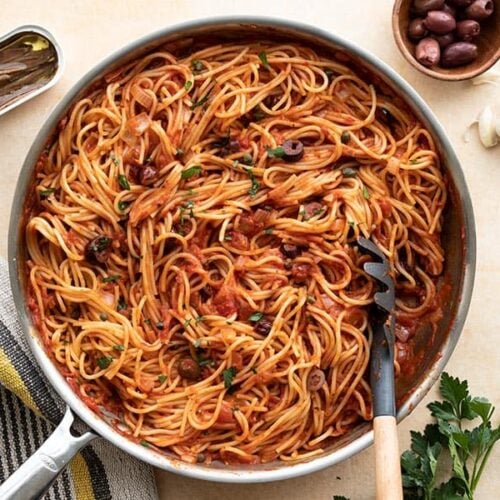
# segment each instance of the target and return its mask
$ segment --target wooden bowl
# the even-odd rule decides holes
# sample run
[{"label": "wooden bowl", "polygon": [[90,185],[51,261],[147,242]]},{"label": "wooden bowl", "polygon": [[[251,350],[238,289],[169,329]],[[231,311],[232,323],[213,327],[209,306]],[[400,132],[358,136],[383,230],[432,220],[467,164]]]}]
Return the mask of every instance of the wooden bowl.
[{"label": "wooden bowl", "polygon": [[470,79],[482,73],[488,69],[500,59],[500,0],[494,0],[495,9],[492,15],[481,23],[481,35],[474,41],[478,46],[478,56],[476,60],[466,65],[453,68],[444,68],[439,66],[427,67],[419,63],[415,57],[415,49],[416,45],[408,36],[408,25],[411,20],[410,9],[413,0],[396,0],[393,10],[392,24],[395,40],[404,57],[418,70],[434,78],[442,80],[455,81]]}]

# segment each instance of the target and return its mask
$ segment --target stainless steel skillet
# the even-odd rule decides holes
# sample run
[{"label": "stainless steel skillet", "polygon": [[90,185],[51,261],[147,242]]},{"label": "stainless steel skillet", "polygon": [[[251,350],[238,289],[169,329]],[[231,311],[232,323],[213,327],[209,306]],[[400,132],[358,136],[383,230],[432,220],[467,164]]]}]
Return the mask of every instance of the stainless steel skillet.
[{"label": "stainless steel skillet", "polygon": [[[196,478],[214,481],[247,483],[281,480],[314,472],[351,457],[371,444],[373,437],[370,423],[361,425],[326,449],[322,455],[300,463],[292,464],[277,462],[262,465],[228,466],[217,462],[208,466],[184,463],[172,456],[137,444],[109,425],[104,415],[95,413],[76,395],[45,351],[26,308],[24,261],[24,211],[32,184],[34,165],[47,140],[54,131],[60,119],[85,90],[109,71],[160,45],[193,38],[213,41],[251,38],[291,40],[313,46],[318,50],[348,60],[376,82],[389,87],[402,98],[431,132],[439,148],[449,183],[450,200],[446,215],[444,242],[447,258],[443,283],[450,288],[439,329],[433,336],[423,329],[417,336],[415,347],[421,360],[413,373],[398,379],[398,420],[405,418],[419,402],[437,379],[456,345],[464,323],[472,292],[476,251],[475,231],[472,207],[466,183],[457,157],[449,140],[429,107],[410,86],[392,69],[367,51],[333,34],[299,23],[266,18],[232,17],[189,22],[164,29],[133,42],[101,62],[75,85],[57,106],[39,132],[25,160],[18,182],[12,208],[9,232],[9,262],[12,288],[20,319],[31,348],[46,377],[70,408],[55,435],[47,441],[18,476],[0,487],[0,497],[7,498],[5,488],[13,484],[9,498],[29,498],[43,490],[47,483],[60,472],[75,452],[98,435],[132,455],[161,469]],[[69,430],[74,413],[89,427],[79,439],[72,436]]]}]

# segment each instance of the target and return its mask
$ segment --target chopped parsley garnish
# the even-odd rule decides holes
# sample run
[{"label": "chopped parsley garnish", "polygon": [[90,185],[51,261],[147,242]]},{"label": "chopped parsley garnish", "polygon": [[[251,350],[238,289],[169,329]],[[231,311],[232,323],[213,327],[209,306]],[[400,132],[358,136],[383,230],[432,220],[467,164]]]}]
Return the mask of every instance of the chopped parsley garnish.
[{"label": "chopped parsley garnish", "polygon": [[268,148],[267,151],[268,157],[271,158],[283,157],[284,155],[284,149],[280,146],[276,147],[278,148]]},{"label": "chopped parsley garnish", "polygon": [[190,109],[193,110],[200,106],[204,105],[207,102],[209,98],[210,94],[211,91],[209,90],[203,97],[194,103],[192,104]]},{"label": "chopped parsley garnish", "polygon": [[193,201],[189,201],[185,204],[185,208],[190,210],[190,211],[189,215],[191,219],[192,218],[194,217],[193,209],[194,205],[195,205]]},{"label": "chopped parsley garnish", "polygon": [[308,295],[307,298],[307,303],[312,304],[316,303],[315,302],[315,300],[314,296]]},{"label": "chopped parsley garnish", "polygon": [[266,51],[261,51],[258,55],[259,58],[263,65],[268,69],[270,68],[269,61],[268,63],[267,54],[264,52]]},{"label": "chopped parsley garnish", "polygon": [[419,163],[418,160],[414,159],[412,159],[411,161],[410,159],[410,164],[415,165]]},{"label": "chopped parsley garnish", "polygon": [[341,135],[341,143],[343,144],[347,144],[350,140],[350,133],[348,131],[344,131]]},{"label": "chopped parsley garnish", "polygon": [[199,175],[202,171],[202,170],[201,166],[197,165],[190,167],[183,171],[182,170],[181,177],[183,179],[188,179],[194,176]]},{"label": "chopped parsley garnish", "polygon": [[202,316],[197,316],[195,319],[195,323],[197,326],[200,322],[204,321],[204,317]]},{"label": "chopped parsley garnish", "polygon": [[115,349],[117,351],[122,352],[126,349],[125,348],[123,345],[119,344],[115,345],[114,344],[113,349]]},{"label": "chopped parsley garnish", "polygon": [[107,313],[103,313],[105,312],[101,313],[100,312],[99,319],[102,321],[106,321],[108,320],[108,316]]},{"label": "chopped parsley garnish", "polygon": [[363,197],[368,200],[370,198],[370,194],[368,188],[365,186],[363,186]]},{"label": "chopped parsley garnish", "polygon": [[128,207],[129,206],[129,202],[128,202],[121,200],[118,203],[118,208],[121,212],[125,211]]},{"label": "chopped parsley garnish", "polygon": [[357,171],[354,169],[350,167],[346,167],[342,169],[342,173],[344,177],[349,178],[353,178],[357,176]]},{"label": "chopped parsley garnish", "polygon": [[330,69],[326,69],[325,72],[325,73],[327,76],[329,81],[331,81],[334,75],[335,75],[334,71]]},{"label": "chopped parsley garnish", "polygon": [[112,152],[110,155],[110,157],[115,166],[119,166],[120,164],[119,160],[116,157]]},{"label": "chopped parsley garnish", "polygon": [[130,190],[130,185],[125,175],[121,174],[118,177],[118,182],[121,187],[126,190]]},{"label": "chopped parsley garnish", "polygon": [[191,62],[191,68],[193,72],[199,72],[205,69],[205,65],[199,60],[196,59]]},{"label": "chopped parsley garnish", "polygon": [[215,361],[212,359],[199,359],[198,362],[199,366],[213,366],[215,365]]},{"label": "chopped parsley garnish", "polygon": [[142,446],[146,447],[146,448],[150,446],[150,443],[144,440],[141,440],[140,443]]},{"label": "chopped parsley garnish", "polygon": [[102,369],[105,369],[109,367],[112,362],[113,362],[114,358],[110,356],[105,356],[97,358],[97,362],[98,366]]},{"label": "chopped parsley garnish", "polygon": [[248,321],[257,322],[258,322],[263,318],[264,314],[261,312],[255,312],[249,316]]},{"label": "chopped parsley garnish", "polygon": [[259,105],[257,105],[253,108],[252,113],[252,118],[254,121],[258,121],[263,119],[267,116],[265,112],[261,109]]},{"label": "chopped parsley garnish", "polygon": [[119,280],[120,279],[120,275],[110,275],[102,278],[102,282],[105,283],[115,282]]},{"label": "chopped parsley garnish", "polygon": [[273,234],[273,228],[269,227],[267,228],[265,228],[263,232],[265,233],[263,234],[269,235]]},{"label": "chopped parsley garnish", "polygon": [[348,225],[352,228],[354,228],[356,225],[357,224],[353,221],[348,221]]},{"label": "chopped parsley garnish", "polygon": [[156,324],[156,328],[160,330],[163,330],[164,328],[164,322],[162,321],[158,321]]},{"label": "chopped parsley garnish", "polygon": [[190,326],[191,322],[191,318],[189,318],[185,320],[184,323],[184,328],[186,328]]},{"label": "chopped parsley garnish", "polygon": [[193,84],[193,82],[188,80],[188,81],[185,82],[184,87],[186,91],[189,91],[190,87],[191,88]]},{"label": "chopped parsley garnish", "polygon": [[251,182],[251,187],[248,192],[248,193],[252,198],[256,196],[258,191],[260,187],[260,185],[255,176],[252,169],[247,167],[246,171],[250,178]]},{"label": "chopped parsley garnish", "polygon": [[124,298],[122,297],[120,297],[118,301],[117,308],[118,312],[119,311],[123,310],[127,308],[127,304]]},{"label": "chopped parsley garnish", "polygon": [[315,209],[313,212],[313,216],[320,215],[326,210],[324,207],[320,207],[322,208]]},{"label": "chopped parsley garnish", "polygon": [[49,197],[52,194],[56,192],[56,189],[54,188],[47,188],[49,189],[41,190],[39,194],[41,199],[45,199]]},{"label": "chopped parsley garnish", "polygon": [[230,389],[232,385],[234,377],[236,376],[237,372],[236,368],[234,366],[223,371],[223,374],[224,386],[226,389]]},{"label": "chopped parsley garnish", "polygon": [[158,380],[160,383],[160,384],[164,383],[167,379],[167,375],[163,374],[159,374],[161,375],[158,375]]},{"label": "chopped parsley garnish", "polygon": [[241,160],[244,165],[251,166],[253,165],[253,157],[249,153],[245,153]]}]

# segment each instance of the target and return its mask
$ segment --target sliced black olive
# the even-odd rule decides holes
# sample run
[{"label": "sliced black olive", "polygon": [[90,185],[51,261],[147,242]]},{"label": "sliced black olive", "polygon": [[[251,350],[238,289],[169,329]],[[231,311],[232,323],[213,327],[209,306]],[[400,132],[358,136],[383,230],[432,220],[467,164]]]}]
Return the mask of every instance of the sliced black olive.
[{"label": "sliced black olive", "polygon": [[112,239],[106,236],[99,236],[90,241],[86,246],[85,251],[85,256],[86,260],[92,263],[105,263],[107,260],[111,251],[111,247]]},{"label": "sliced black olive", "polygon": [[266,317],[263,317],[262,319],[255,324],[254,329],[256,332],[262,335],[268,335],[270,332],[272,328],[273,322],[270,318]]},{"label": "sliced black olive", "polygon": [[292,140],[290,139],[285,141],[282,145],[283,153],[283,159],[290,162],[299,161],[303,156],[304,152],[304,148],[303,143],[299,140]]},{"label": "sliced black olive", "polygon": [[283,255],[288,258],[295,258],[300,255],[302,251],[300,247],[296,245],[292,244],[285,243],[281,245],[280,250]]}]

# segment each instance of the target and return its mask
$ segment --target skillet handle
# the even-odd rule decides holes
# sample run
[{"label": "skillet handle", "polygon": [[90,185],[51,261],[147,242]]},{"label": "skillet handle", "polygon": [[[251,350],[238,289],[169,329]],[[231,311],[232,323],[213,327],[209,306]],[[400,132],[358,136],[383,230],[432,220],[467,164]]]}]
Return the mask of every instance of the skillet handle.
[{"label": "skillet handle", "polygon": [[71,434],[71,426],[74,420],[72,412],[68,406],[62,421],[50,436],[32,456],[25,462],[5,481],[0,486],[0,499],[5,500],[34,500],[40,498],[49,488],[77,452],[91,441],[99,436],[89,430],[78,437]]}]

